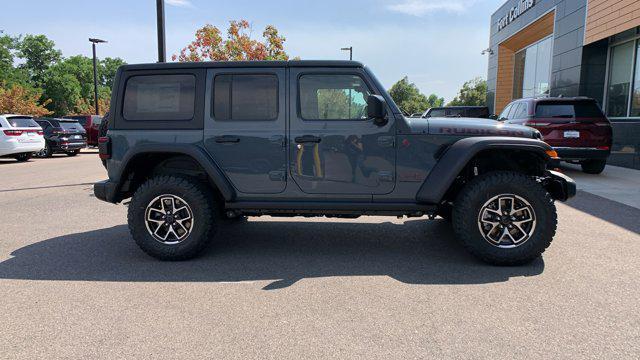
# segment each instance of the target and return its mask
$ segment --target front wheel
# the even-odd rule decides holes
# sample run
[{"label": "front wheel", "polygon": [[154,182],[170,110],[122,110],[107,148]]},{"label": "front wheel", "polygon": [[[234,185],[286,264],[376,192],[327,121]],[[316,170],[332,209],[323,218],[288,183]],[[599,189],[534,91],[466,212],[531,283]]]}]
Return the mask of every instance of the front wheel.
[{"label": "front wheel", "polygon": [[469,252],[487,263],[498,265],[515,265],[527,263],[539,257],[550,244],[555,234],[557,223],[556,209],[552,198],[543,186],[530,177],[516,172],[491,172],[473,179],[458,195],[454,205],[453,218],[454,232]]},{"label": "front wheel", "polygon": [[216,230],[216,208],[213,202],[213,195],[207,187],[193,179],[185,177],[167,176],[159,176],[150,179],[140,186],[133,196],[128,212],[128,221],[131,234],[139,247],[149,255],[159,259],[172,261],[189,259],[199,255],[210,242]]}]

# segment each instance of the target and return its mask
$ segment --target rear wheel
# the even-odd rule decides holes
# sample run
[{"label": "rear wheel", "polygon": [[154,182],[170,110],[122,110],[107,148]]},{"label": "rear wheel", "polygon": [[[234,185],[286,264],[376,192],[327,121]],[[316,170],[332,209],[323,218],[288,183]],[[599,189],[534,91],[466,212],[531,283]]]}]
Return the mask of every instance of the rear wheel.
[{"label": "rear wheel", "polygon": [[76,150],[72,151],[66,152],[66,155],[70,157],[71,157],[75,156],[79,154],[80,150]]},{"label": "rear wheel", "polygon": [[32,153],[22,153],[17,155],[16,154],[15,159],[19,162],[25,162],[32,158]]},{"label": "rear wheel", "polygon": [[52,157],[53,151],[52,153],[52,149],[49,143],[47,142],[42,150],[37,153],[37,156],[43,158],[48,158]]},{"label": "rear wheel", "polygon": [[581,167],[583,171],[584,172],[590,174],[598,174],[602,173],[606,166],[606,160],[596,159],[588,159],[590,160],[585,160],[581,162]]},{"label": "rear wheel", "polygon": [[172,261],[189,259],[198,255],[210,242],[216,230],[216,208],[213,202],[213,195],[209,189],[192,178],[169,176],[159,176],[150,179],[137,189],[133,197],[128,212],[128,222],[131,233],[138,246],[149,255],[159,259]]},{"label": "rear wheel", "polygon": [[555,206],[549,193],[531,177],[515,172],[493,172],[478,177],[471,181],[459,194],[454,205],[453,218],[454,232],[469,252],[485,262],[497,265],[514,265],[527,263],[539,257],[550,244],[555,234],[557,219]]}]

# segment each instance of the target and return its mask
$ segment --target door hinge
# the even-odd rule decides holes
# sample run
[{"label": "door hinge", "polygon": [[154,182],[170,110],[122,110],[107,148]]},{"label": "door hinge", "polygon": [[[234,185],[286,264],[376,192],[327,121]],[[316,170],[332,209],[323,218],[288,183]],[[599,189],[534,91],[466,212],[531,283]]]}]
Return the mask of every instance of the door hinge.
[{"label": "door hinge", "polygon": [[285,171],[270,171],[269,174],[269,179],[272,181],[285,181],[286,177],[286,175]]}]

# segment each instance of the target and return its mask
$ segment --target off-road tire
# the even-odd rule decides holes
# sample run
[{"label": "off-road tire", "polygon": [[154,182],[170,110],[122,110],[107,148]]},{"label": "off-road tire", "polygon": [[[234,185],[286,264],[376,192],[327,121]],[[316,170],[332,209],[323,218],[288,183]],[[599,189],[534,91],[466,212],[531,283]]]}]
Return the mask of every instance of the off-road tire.
[{"label": "off-road tire", "polygon": [[[453,215],[453,227],[455,235],[469,252],[484,262],[495,265],[518,265],[527,263],[539,257],[551,243],[556,231],[557,223],[557,215],[553,199],[543,186],[530,177],[521,173],[502,171],[488,173],[477,177],[468,183],[457,196],[454,206]],[[479,213],[485,203],[494,197],[503,194],[511,194],[519,196],[529,202],[535,213],[536,226],[530,237],[520,245],[512,248],[503,248],[495,246],[485,239],[479,228],[478,221]]]},{"label": "off-road tire", "polygon": [[[190,259],[195,257],[201,253],[211,241],[216,231],[217,208],[213,202],[214,196],[209,188],[193,178],[163,175],[149,179],[137,189],[132,198],[128,211],[128,222],[131,235],[139,247],[150,256],[166,261],[177,261]],[[166,194],[177,196],[186,201],[193,212],[193,228],[188,236],[180,243],[169,245],[156,240],[149,232],[146,225],[145,214],[147,206],[157,197]]]},{"label": "off-road tire", "polygon": [[16,161],[21,162],[25,162],[31,159],[32,155],[32,153],[22,153],[15,156]]},{"label": "off-road tire", "polygon": [[70,157],[77,156],[79,154],[80,150],[73,150],[75,151],[66,152],[66,155]]},{"label": "off-road tire", "polygon": [[588,159],[590,160],[585,160],[580,163],[583,172],[587,173],[588,174],[599,174],[603,172],[606,166],[606,160],[596,159]]}]

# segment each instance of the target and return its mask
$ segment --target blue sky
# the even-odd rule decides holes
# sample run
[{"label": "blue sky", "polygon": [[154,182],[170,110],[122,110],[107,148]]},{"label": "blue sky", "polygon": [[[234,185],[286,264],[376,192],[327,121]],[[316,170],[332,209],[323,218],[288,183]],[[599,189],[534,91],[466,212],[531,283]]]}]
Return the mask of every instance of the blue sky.
[{"label": "blue sky", "polygon": [[[354,58],[370,66],[387,88],[406,74],[425,94],[436,93],[450,101],[463,82],[476,76],[486,77],[487,58],[479,53],[488,46],[490,15],[505,1],[501,0],[326,0],[322,1],[290,0],[166,0],[167,36],[168,56],[177,52],[193,39],[195,30],[208,22],[224,29],[229,20],[243,18],[251,22],[255,33],[259,35],[267,24],[275,25],[286,38],[285,48],[290,55],[308,59],[345,59],[349,54],[338,49],[345,46],[354,46]],[[118,56],[130,63],[155,62],[156,56],[155,0],[112,0],[106,1],[54,0],[4,0],[0,13],[0,29],[12,35],[31,33],[44,34],[54,40],[65,56],[80,54],[89,56],[91,51],[88,37],[100,37],[110,42],[99,46],[98,56]]]}]

